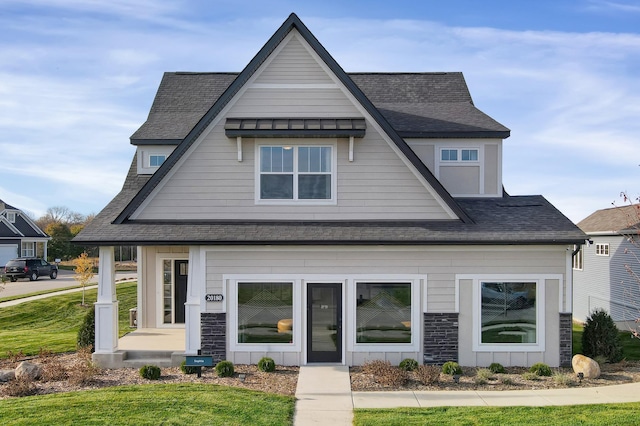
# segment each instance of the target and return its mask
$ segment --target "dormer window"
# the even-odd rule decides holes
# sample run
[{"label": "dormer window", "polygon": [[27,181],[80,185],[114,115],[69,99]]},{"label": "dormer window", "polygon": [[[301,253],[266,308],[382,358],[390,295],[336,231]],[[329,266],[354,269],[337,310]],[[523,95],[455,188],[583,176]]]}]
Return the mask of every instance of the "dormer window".
[{"label": "dormer window", "polygon": [[166,155],[151,154],[150,156],[149,154],[149,167],[159,167],[166,159]]},{"label": "dormer window", "polygon": [[334,199],[335,168],[333,166],[334,146],[314,146],[270,145],[268,146],[259,146],[259,167],[259,179],[257,186],[260,200],[287,200],[304,202],[329,201]]},{"label": "dormer window", "polygon": [[7,218],[10,223],[15,223],[16,217],[16,213],[14,212],[7,212]]}]

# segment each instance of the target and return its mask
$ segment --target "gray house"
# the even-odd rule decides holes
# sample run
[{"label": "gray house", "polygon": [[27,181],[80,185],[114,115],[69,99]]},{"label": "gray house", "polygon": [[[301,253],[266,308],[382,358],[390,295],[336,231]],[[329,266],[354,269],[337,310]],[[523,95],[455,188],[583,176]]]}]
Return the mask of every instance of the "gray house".
[{"label": "gray house", "polygon": [[35,256],[47,258],[47,245],[50,237],[41,230],[28,215],[24,214],[21,210],[10,205],[0,200],[0,267],[4,267],[8,260],[18,257],[31,257]]},{"label": "gray house", "polygon": [[640,277],[640,264],[638,256],[638,232],[640,224],[639,205],[630,205],[599,210],[579,222],[578,226],[589,236],[589,244],[582,247],[581,251],[574,259],[574,319],[583,322],[594,309],[605,309],[621,329],[635,328],[634,322],[640,315],[640,281],[634,277]]},{"label": "gray house", "polygon": [[[346,73],[293,13],[240,73],[165,73],[146,122],[130,137],[137,150],[122,190],[74,240],[79,243],[100,246],[99,296],[96,305],[96,361],[102,365],[125,365],[145,348],[161,346],[176,363],[185,354],[204,353],[236,363],[253,363],[268,355],[281,365],[301,365],[324,362],[356,366],[374,358],[397,362],[408,357],[435,364],[453,360],[472,367],[497,363],[526,366],[541,361],[553,366],[571,363],[572,254],[574,245],[583,243],[587,236],[541,196],[509,196],[502,188],[502,146],[510,131],[474,106],[462,73]],[[118,303],[113,271],[114,245],[138,245],[138,286],[137,330],[118,340]],[[149,339],[162,334],[173,338],[152,344]]]}]

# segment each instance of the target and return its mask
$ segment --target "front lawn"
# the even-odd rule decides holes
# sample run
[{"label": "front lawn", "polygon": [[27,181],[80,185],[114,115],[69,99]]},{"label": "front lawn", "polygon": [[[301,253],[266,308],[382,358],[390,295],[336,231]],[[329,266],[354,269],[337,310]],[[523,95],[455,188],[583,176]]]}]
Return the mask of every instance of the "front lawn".
[{"label": "front lawn", "polygon": [[69,425],[76,424],[147,425],[291,425],[293,416],[295,399],[291,397],[235,388],[200,384],[160,384],[156,385],[123,386],[90,391],[65,393],[0,400],[0,417],[3,425],[23,425],[44,424]]},{"label": "front lawn", "polygon": [[[0,309],[0,358],[7,358],[7,352],[17,353],[21,351],[26,355],[34,355],[39,353],[41,347],[57,353],[76,351],[77,333],[83,321],[88,309],[92,308],[97,296],[97,289],[86,290],[85,297],[86,307],[81,306],[82,292],[76,292],[28,302]],[[129,309],[136,306],[136,282],[117,284],[117,292],[119,303],[119,327],[121,336],[129,331]]]},{"label": "front lawn", "polygon": [[640,403],[628,403],[624,404],[607,404],[564,406],[532,407],[447,407],[425,408],[369,409],[354,409],[354,425],[380,426],[397,425],[407,426],[416,425],[494,425],[499,426],[520,425],[638,425],[638,414],[640,410]]}]

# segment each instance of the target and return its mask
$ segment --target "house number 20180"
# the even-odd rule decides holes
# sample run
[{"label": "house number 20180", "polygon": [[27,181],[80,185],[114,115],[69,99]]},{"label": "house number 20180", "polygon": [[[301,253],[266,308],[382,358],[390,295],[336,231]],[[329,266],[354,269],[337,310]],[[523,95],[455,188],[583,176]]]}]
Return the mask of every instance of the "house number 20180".
[{"label": "house number 20180", "polygon": [[221,294],[206,294],[205,299],[208,302],[219,302],[223,301],[223,295]]}]

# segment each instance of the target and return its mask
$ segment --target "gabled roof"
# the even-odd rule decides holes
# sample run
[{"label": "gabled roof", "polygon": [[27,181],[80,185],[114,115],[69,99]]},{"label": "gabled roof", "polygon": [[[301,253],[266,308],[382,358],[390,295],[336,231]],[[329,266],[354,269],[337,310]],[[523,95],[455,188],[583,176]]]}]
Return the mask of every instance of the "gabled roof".
[{"label": "gabled roof", "polygon": [[[401,137],[424,138],[508,138],[510,133],[508,129],[475,107],[463,76],[460,72],[434,73],[347,73],[349,77],[375,106]],[[197,73],[176,72],[164,74],[146,122],[131,136],[132,144],[139,145],[178,144],[207,112],[239,74],[235,73]]]},{"label": "gabled roof", "polygon": [[45,233],[26,215],[19,209],[5,203],[4,201],[0,200],[0,214],[6,210],[11,210],[17,213],[15,223],[10,223],[6,217],[0,215],[0,239],[16,239],[24,238],[49,239],[50,237]]},{"label": "gabled roof", "polygon": [[[124,223],[161,181],[182,156],[229,102],[289,33],[294,29],[300,34],[322,60],[389,137],[457,217],[464,222],[471,222],[464,210],[460,208],[453,198],[427,168],[382,114],[371,102],[300,20],[293,12],[245,68],[222,93],[211,107],[199,120],[179,144],[173,152],[146,183],[139,192],[115,219],[115,223]],[[158,110],[163,109],[158,104]]]},{"label": "gabled roof", "polygon": [[578,227],[588,234],[626,234],[640,230],[640,204],[609,208],[599,210],[593,213],[578,223]]},{"label": "gabled roof", "polygon": [[1,212],[5,210],[20,210],[18,209],[5,203],[4,201],[0,200],[0,212]]},{"label": "gabled roof", "polygon": [[306,245],[375,245],[382,244],[405,245],[472,245],[513,244],[530,245],[553,244],[582,244],[588,237],[542,196],[526,196],[518,197],[459,199],[459,203],[472,220],[468,224],[457,221],[328,221],[324,222],[294,221],[281,222],[275,221],[133,221],[122,224],[113,223],[115,218],[149,179],[149,175],[136,175],[136,160],[135,155],[122,191],[73,239],[74,243],[89,245],[179,245],[198,244],[221,245]]}]

